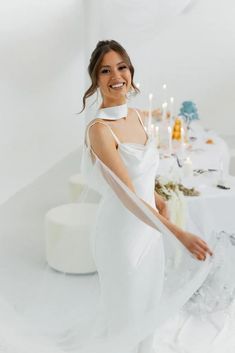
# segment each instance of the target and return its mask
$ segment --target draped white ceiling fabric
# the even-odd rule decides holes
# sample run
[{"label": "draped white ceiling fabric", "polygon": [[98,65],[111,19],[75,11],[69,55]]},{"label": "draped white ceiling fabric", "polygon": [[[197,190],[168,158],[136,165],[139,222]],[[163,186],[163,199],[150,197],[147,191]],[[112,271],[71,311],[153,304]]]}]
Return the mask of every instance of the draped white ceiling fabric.
[{"label": "draped white ceiling fabric", "polygon": [[109,28],[114,38],[116,36],[125,38],[129,41],[134,41],[134,43],[139,43],[140,39],[148,41],[170,24],[174,17],[183,12],[190,5],[194,2],[191,0],[158,0],[145,2],[141,0],[133,0],[129,1],[121,0],[116,0],[112,1],[104,0],[101,3],[101,32],[107,32]]}]

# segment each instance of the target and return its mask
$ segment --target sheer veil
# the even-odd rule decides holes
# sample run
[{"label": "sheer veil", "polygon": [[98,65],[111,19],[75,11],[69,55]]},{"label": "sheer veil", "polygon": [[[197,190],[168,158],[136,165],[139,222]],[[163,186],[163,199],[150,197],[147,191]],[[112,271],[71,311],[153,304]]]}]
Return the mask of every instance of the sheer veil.
[{"label": "sheer veil", "polygon": [[[60,273],[53,270],[46,264],[37,273],[36,279],[34,269],[29,267],[27,262],[22,258],[20,244],[17,249],[15,243],[9,244],[9,239],[5,238],[1,250],[3,255],[7,248],[13,255],[19,257],[18,268],[14,268],[14,263],[9,260],[1,270],[4,276],[12,276],[11,285],[5,283],[3,278],[0,283],[1,295],[0,301],[1,315],[0,325],[3,332],[0,337],[0,347],[11,353],[45,353],[63,353],[67,352],[96,353],[118,353],[130,349],[137,343],[146,337],[178,311],[199,288],[208,276],[214,264],[214,259],[209,258],[204,262],[197,261],[191,255],[142,201],[138,196],[134,193],[93,153],[88,143],[83,145],[83,153],[81,169],[88,186],[83,191],[78,202],[87,202],[90,187],[96,190],[102,195],[108,193],[112,194],[116,201],[127,213],[129,217],[154,229],[156,236],[156,243],[160,250],[156,274],[156,280],[159,284],[154,291],[153,295],[156,300],[149,303],[148,310],[142,305],[145,292],[135,292],[136,283],[142,283],[144,289],[151,285],[148,280],[148,269],[140,266],[141,260],[153,244],[147,241],[140,259],[133,251],[133,261],[136,265],[134,271],[123,275],[119,269],[115,269],[115,273],[109,272],[109,263],[102,264],[107,270],[107,277],[119,276],[121,288],[110,288],[108,301],[105,297],[105,305],[114,307],[109,324],[113,328],[107,331],[107,323],[103,311],[104,299],[100,290],[99,276],[103,276],[103,272],[89,276],[79,276]],[[134,302],[131,302],[130,321],[123,317],[125,305],[129,303],[124,303],[121,294],[130,289],[134,291]],[[78,301],[81,296],[81,291],[86,298],[87,306],[78,305]],[[60,242],[55,242],[53,251],[56,253],[61,246]],[[212,243],[212,239],[208,241],[212,247],[217,245]],[[28,247],[38,245],[32,242]],[[91,222],[95,225],[95,220],[91,219]]]}]

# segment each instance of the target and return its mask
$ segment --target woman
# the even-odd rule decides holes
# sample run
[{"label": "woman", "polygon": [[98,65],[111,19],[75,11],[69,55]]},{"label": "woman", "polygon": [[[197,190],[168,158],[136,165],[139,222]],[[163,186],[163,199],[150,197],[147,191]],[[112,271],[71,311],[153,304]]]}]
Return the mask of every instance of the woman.
[{"label": "woman", "polygon": [[[86,145],[92,161],[98,161],[105,168],[106,178],[108,174],[113,180],[111,189],[105,190],[100,205],[93,240],[94,257],[100,279],[102,310],[102,321],[97,324],[102,330],[96,352],[109,353],[151,353],[153,349],[153,340],[155,328],[168,317],[170,311],[181,306],[200,285],[206,273],[198,281],[197,274],[201,270],[201,266],[196,267],[195,274],[196,279],[193,284],[185,278],[184,283],[187,288],[184,295],[180,294],[175,290],[181,288],[180,282],[187,268],[186,262],[194,261],[191,256],[184,255],[180,264],[172,267],[172,281],[170,274],[167,286],[165,279],[167,257],[171,252],[171,241],[158,231],[159,227],[151,228],[145,218],[138,217],[134,203],[141,209],[140,200],[145,214],[150,210],[158,225],[162,225],[173,239],[173,248],[178,241],[198,260],[205,261],[212,253],[207,244],[199,237],[181,229],[169,221],[167,211],[167,206],[163,199],[154,192],[154,186],[159,157],[153,142],[144,129],[145,120],[140,111],[128,108],[126,104],[128,94],[133,91],[138,92],[133,80],[134,74],[134,69],[127,53],[121,45],[113,40],[99,41],[92,54],[88,70],[92,82],[83,99],[84,110],[86,99],[99,89],[102,97],[102,102],[95,118],[87,127],[86,136]],[[116,192],[119,186],[132,200],[132,206],[128,207],[128,202],[123,201],[122,192]],[[174,300],[170,300],[169,288],[176,291],[173,293]],[[123,202],[128,208],[124,207]]]}]

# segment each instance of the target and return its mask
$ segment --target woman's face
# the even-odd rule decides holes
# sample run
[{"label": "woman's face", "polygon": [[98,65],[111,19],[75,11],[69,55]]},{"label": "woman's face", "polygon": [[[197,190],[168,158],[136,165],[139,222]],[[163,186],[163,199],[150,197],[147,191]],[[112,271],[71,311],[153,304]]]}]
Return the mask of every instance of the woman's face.
[{"label": "woman's face", "polygon": [[114,51],[110,51],[104,55],[104,56],[99,69],[97,82],[101,92],[103,99],[103,105],[116,104],[123,104],[126,100],[126,96],[131,86],[131,73],[128,66],[120,54]]}]

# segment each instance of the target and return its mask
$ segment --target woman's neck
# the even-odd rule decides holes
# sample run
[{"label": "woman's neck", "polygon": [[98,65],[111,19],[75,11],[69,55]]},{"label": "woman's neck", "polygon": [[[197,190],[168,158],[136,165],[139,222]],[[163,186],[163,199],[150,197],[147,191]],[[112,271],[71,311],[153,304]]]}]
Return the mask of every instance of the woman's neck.
[{"label": "woman's neck", "polygon": [[110,107],[119,106],[125,104],[126,104],[126,98],[123,97],[123,99],[113,100],[103,100],[103,102],[101,104],[100,109]]},{"label": "woman's neck", "polygon": [[96,117],[99,118],[106,120],[118,120],[124,118],[124,119],[127,117],[128,113],[128,108],[126,103],[114,106],[102,107],[96,112]]}]

